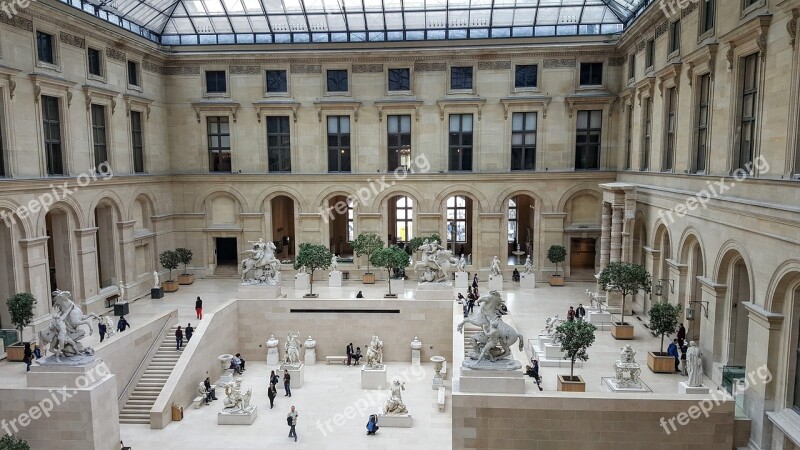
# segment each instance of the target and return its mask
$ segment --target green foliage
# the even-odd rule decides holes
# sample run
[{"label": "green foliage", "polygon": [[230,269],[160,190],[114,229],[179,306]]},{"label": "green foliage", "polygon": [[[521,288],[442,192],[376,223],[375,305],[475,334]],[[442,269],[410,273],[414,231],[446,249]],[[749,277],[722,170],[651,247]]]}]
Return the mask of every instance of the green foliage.
[{"label": "green foliage", "polygon": [[588,356],[587,349],[592,345],[595,339],[595,333],[596,327],[592,324],[588,322],[580,320],[562,322],[556,329],[554,336],[554,340],[561,343],[561,348],[565,355],[571,362],[570,377],[573,377],[574,365],[575,361],[588,361]]},{"label": "green foliage", "polygon": [[164,268],[169,270],[169,280],[170,282],[174,281],[172,277],[172,270],[176,269],[180,262],[178,254],[176,250],[166,250],[159,255],[159,259],[160,263]]},{"label": "green foliage", "polygon": [[367,256],[367,273],[370,273],[370,259],[372,254],[383,247],[384,243],[378,235],[374,233],[361,233],[351,244],[353,249],[357,256]]},{"label": "green foliage", "polygon": [[565,261],[567,252],[564,246],[558,245],[552,245],[548,250],[547,257],[550,262],[556,265],[556,275],[558,272],[559,264]]},{"label": "green foliage", "polygon": [[310,271],[309,277],[310,283],[310,293],[313,294],[313,274],[315,269],[327,269],[331,264],[332,254],[325,246],[316,244],[304,243],[299,244],[299,250],[295,260],[294,267],[297,270],[304,266]]},{"label": "green foliage", "polygon": [[602,271],[599,276],[599,281],[604,291],[616,291],[623,295],[622,308],[622,314],[621,323],[624,324],[624,314],[626,297],[629,295],[635,296],[640,290],[649,293],[651,290],[652,280],[651,276],[642,265],[623,262],[611,262]]},{"label": "green foliage", "polygon": [[411,239],[408,244],[412,253],[417,251],[427,238],[429,242],[433,240],[437,240],[441,245],[442,240],[438,233],[434,233],[427,236],[419,236]]},{"label": "green foliage", "polygon": [[[377,267],[387,269],[389,273],[389,279],[391,280],[394,269],[408,267],[410,259],[406,252],[397,246],[391,246],[386,248],[382,248],[374,252],[370,258],[372,264]],[[389,293],[391,296],[391,282],[389,281]]]},{"label": "green foliage", "polygon": [[30,450],[30,446],[28,445],[26,441],[19,439],[7,434],[5,434],[0,440],[0,450]]},{"label": "green foliage", "polygon": [[173,251],[176,253],[179,263],[184,265],[184,273],[187,273],[188,268],[188,264],[190,264],[192,260],[193,256],[193,252],[189,249],[185,248],[177,248]]},{"label": "green foliage", "polygon": [[650,318],[650,322],[649,326],[651,331],[661,336],[661,348],[660,352],[663,353],[664,349],[664,339],[665,335],[674,333],[677,331],[679,323],[679,317],[681,309],[679,305],[672,305],[665,301],[661,301],[654,304],[649,311]]},{"label": "green foliage", "polygon": [[30,293],[24,292],[26,293],[18,293],[6,300],[9,313],[11,316],[11,322],[16,326],[19,333],[19,339],[22,340],[22,333],[24,328],[30,324],[34,317],[34,311],[37,301]]}]

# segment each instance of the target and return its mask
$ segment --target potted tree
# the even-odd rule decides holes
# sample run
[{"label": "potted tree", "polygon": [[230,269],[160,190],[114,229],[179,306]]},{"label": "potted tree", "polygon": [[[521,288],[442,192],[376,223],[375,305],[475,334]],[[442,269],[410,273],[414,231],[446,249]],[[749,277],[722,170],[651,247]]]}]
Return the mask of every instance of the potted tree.
[{"label": "potted tree", "polygon": [[384,296],[386,298],[396,298],[398,294],[392,294],[392,285],[396,284],[396,291],[402,291],[404,282],[403,278],[392,278],[396,269],[403,269],[409,265],[409,257],[404,250],[395,245],[377,250],[370,258],[373,265],[379,267],[387,269],[388,275],[389,293]]},{"label": "potted tree", "polygon": [[679,322],[680,306],[670,304],[666,301],[661,301],[654,304],[651,308],[649,313],[650,317],[650,331],[661,336],[660,352],[648,352],[648,366],[653,373],[671,373],[675,371],[674,357],[664,352],[664,337],[677,331]]},{"label": "potted tree", "polygon": [[179,264],[183,264],[184,268],[184,273],[178,275],[178,283],[181,285],[191,285],[194,280],[193,274],[188,273],[188,265],[192,262],[193,253],[190,249],[184,248],[177,248],[174,250],[177,256]]},{"label": "potted tree", "polygon": [[7,356],[9,361],[23,361],[24,357],[24,349],[23,330],[30,324],[34,317],[34,311],[37,300],[29,293],[18,293],[7,299],[7,307],[11,317],[11,321],[15,326],[18,332],[18,343],[11,345],[6,348]]},{"label": "potted tree", "polygon": [[375,274],[370,272],[370,258],[372,254],[383,247],[384,243],[378,235],[374,233],[361,233],[352,243],[352,247],[357,256],[367,256],[367,272],[364,273],[362,277],[362,282],[365,284],[375,284]]},{"label": "potted tree", "polygon": [[601,272],[598,280],[603,290],[607,292],[612,291],[619,292],[622,296],[622,304],[620,316],[620,321],[612,323],[612,336],[616,339],[620,340],[625,339],[633,339],[634,330],[632,325],[624,321],[626,299],[629,294],[635,296],[640,290],[649,293],[651,289],[651,276],[642,265],[623,262],[611,262]]},{"label": "potted tree", "polygon": [[5,433],[0,440],[0,449],[7,450],[30,450],[29,444],[25,441],[12,436]]},{"label": "potted tree", "polygon": [[549,276],[549,284],[552,286],[564,286],[564,276],[558,272],[559,264],[566,260],[566,250],[564,246],[558,245],[552,245],[548,250],[547,256],[548,260],[556,266],[556,273]]},{"label": "potted tree", "polygon": [[558,375],[558,390],[570,392],[585,392],[585,381],[580,375],[574,376],[574,367],[575,361],[588,361],[588,356],[587,349],[592,345],[595,339],[595,333],[596,327],[589,322],[578,320],[562,322],[556,329],[554,336],[554,341],[561,343],[561,348],[564,353],[566,358],[570,360],[570,375]]},{"label": "potted tree", "polygon": [[304,266],[309,270],[310,293],[303,296],[307,298],[313,298],[319,295],[313,293],[313,278],[314,270],[319,269],[327,269],[331,264],[332,254],[325,246],[307,243],[301,243],[295,260],[294,267],[297,270]]},{"label": "potted tree", "polygon": [[159,260],[162,267],[169,270],[169,278],[161,284],[165,292],[174,292],[178,290],[178,282],[173,280],[172,275],[172,271],[178,267],[179,263],[179,258],[177,252],[174,250],[166,250],[159,255]]}]

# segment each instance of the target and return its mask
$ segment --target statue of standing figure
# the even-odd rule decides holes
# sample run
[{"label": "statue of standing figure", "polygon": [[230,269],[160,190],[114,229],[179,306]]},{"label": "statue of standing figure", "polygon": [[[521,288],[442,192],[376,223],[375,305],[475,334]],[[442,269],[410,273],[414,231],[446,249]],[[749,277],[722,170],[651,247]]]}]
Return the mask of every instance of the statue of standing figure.
[{"label": "statue of standing figure", "polygon": [[532,267],[531,256],[527,255],[524,267],[524,269],[523,273],[527,274],[531,274],[532,272]]},{"label": "statue of standing figure", "polygon": [[158,289],[160,288],[159,275],[157,271],[154,271],[153,273],[154,285],[153,289]]},{"label": "statue of standing figure", "polygon": [[367,348],[366,359],[366,368],[371,369],[382,369],[384,366],[382,362],[383,344],[381,340],[377,336],[373,336],[372,339]]},{"label": "statue of standing figure", "polygon": [[466,260],[463,254],[462,254],[459,259],[456,266],[457,270],[457,272],[466,272]]},{"label": "statue of standing figure", "polygon": [[690,341],[688,349],[686,353],[686,360],[688,375],[688,387],[702,387],[703,377],[702,352],[695,341]]},{"label": "statue of standing figure", "polygon": [[124,283],[121,279],[118,285],[119,292],[119,295],[116,302],[118,303],[122,303],[124,302],[125,294],[125,288]]},{"label": "statue of standing figure", "polygon": [[496,255],[489,265],[489,270],[493,276],[500,276],[500,260],[499,260]]},{"label": "statue of standing figure", "polygon": [[299,331],[294,332],[289,332],[287,337],[287,341],[284,346],[285,350],[284,365],[291,366],[300,366],[300,343],[298,340],[299,335]]},{"label": "statue of standing figure", "polygon": [[334,253],[331,257],[330,268],[331,271],[338,271],[338,256],[335,254]]}]

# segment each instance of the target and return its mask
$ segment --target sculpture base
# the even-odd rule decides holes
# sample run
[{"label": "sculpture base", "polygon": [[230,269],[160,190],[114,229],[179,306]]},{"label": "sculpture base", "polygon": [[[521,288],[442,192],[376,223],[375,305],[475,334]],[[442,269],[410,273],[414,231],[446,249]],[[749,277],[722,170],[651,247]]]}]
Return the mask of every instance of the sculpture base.
[{"label": "sculpture base", "polygon": [[309,275],[307,274],[299,273],[295,275],[294,285],[296,290],[305,290],[309,289],[310,285]]},{"label": "sculpture base", "polygon": [[[380,369],[369,369],[365,366],[362,367],[361,372],[361,389],[367,389],[378,390],[387,389],[389,386],[387,379],[387,375],[386,364]],[[379,426],[381,425],[379,421]]]},{"label": "sculpture base", "polygon": [[490,275],[489,278],[488,287],[489,291],[495,290],[498,291],[502,291],[503,287],[503,275]]},{"label": "sculpture base", "polygon": [[257,409],[255,405],[250,405],[245,411],[239,412],[218,412],[218,425],[251,425],[255,420],[257,416]]},{"label": "sculpture base", "polygon": [[328,281],[329,287],[342,287],[342,272],[337,270],[338,271],[332,271],[329,273],[329,277]]},{"label": "sculpture base", "polygon": [[122,302],[114,304],[114,315],[117,316],[121,316],[129,314],[129,306],[128,302]]},{"label": "sculpture base", "polygon": [[[290,389],[301,388],[304,383],[304,369],[305,365],[301,364],[298,366],[293,366],[281,364],[280,371],[287,370],[290,376]],[[277,374],[281,380],[280,382],[281,384],[283,379],[281,374]]]},{"label": "sculpture base", "polygon": [[684,382],[679,382],[678,387],[678,394],[700,394],[707,395],[710,393],[710,389],[707,387],[702,385],[700,386],[689,386],[688,382],[682,381]]},{"label": "sculpture base", "polygon": [[306,349],[305,355],[304,358],[305,365],[315,365],[316,359],[316,353],[315,349]]},{"label": "sculpture base", "polygon": [[276,285],[275,286],[264,284],[256,284],[252,285],[240,285],[238,289],[238,299],[274,299],[282,297],[281,287]]},{"label": "sculpture base", "polygon": [[433,379],[432,380],[432,388],[433,390],[437,390],[442,387],[444,386],[444,381],[442,377],[440,376],[438,377],[434,375]]},{"label": "sculpture base", "polygon": [[488,370],[490,369],[477,370],[468,368],[461,366],[460,371],[459,388],[460,392],[471,393],[491,393],[524,394],[526,390],[525,380],[521,369],[513,370]]},{"label": "sculpture base", "polygon": [[279,356],[277,348],[269,348],[267,354],[266,361],[268,366],[274,366],[279,364]]},{"label": "sculpture base", "polygon": [[411,349],[411,356],[412,366],[420,366],[420,350]]},{"label": "sculpture base", "polygon": [[102,380],[109,370],[101,359],[97,359],[93,356],[76,356],[68,358],[62,357],[60,363],[55,361],[51,354],[51,356],[37,360],[39,365],[33,365],[26,376],[28,388],[64,387],[75,387],[79,377],[86,380],[91,384],[96,380]]},{"label": "sculpture base", "polygon": [[546,358],[551,359],[561,359],[565,358],[565,354],[562,349],[560,344],[544,344],[544,354]]},{"label": "sculpture base", "polygon": [[412,428],[412,417],[410,414],[400,415],[390,415],[378,414],[378,426],[381,427],[404,428]]},{"label": "sculpture base", "polygon": [[538,340],[538,345],[539,349],[544,348],[545,345],[550,344],[551,344],[553,340],[553,336],[543,335],[539,335]]},{"label": "sculpture base", "polygon": [[602,383],[612,392],[626,393],[645,392],[652,392],[641,380],[635,385],[631,385],[624,383],[617,383],[613,377],[602,377]]},{"label": "sculpture base", "polygon": [[587,321],[597,327],[606,326],[610,326],[612,321],[612,317],[610,313],[606,312],[588,312],[587,317]]},{"label": "sculpture base", "polygon": [[535,274],[520,273],[520,285],[521,289],[535,289]]},{"label": "sculpture base", "polygon": [[[546,346],[551,344],[541,344],[535,345],[531,347],[535,359],[538,359],[540,367],[564,367],[569,368],[571,364],[569,360],[562,357],[546,357]],[[582,362],[578,360],[579,361],[575,361],[575,368],[582,368]],[[540,339],[544,339],[547,342],[551,342],[552,339],[545,336],[540,336]]]},{"label": "sculpture base", "polygon": [[521,369],[521,362],[509,358],[492,361],[486,359],[479,361],[466,358],[462,363],[462,367],[475,370],[511,371]]},{"label": "sculpture base", "polygon": [[415,298],[421,300],[452,300],[454,296],[452,283],[448,282],[436,283],[426,283],[422,282],[417,285],[415,293]]},{"label": "sculpture base", "polygon": [[455,275],[455,289],[464,289],[468,288],[469,282],[469,277],[467,272],[457,272]]},{"label": "sculpture base", "polygon": [[160,299],[164,297],[164,293],[163,289],[159,287],[160,288],[152,288],[151,291],[151,298],[154,299]]}]

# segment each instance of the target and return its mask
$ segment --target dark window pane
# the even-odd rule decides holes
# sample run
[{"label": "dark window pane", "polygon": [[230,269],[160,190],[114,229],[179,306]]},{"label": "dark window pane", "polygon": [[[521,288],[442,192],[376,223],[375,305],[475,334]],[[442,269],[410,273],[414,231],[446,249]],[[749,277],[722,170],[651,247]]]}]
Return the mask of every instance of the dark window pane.
[{"label": "dark window pane", "polygon": [[388,69],[388,81],[389,91],[406,91],[410,90],[410,69],[404,68],[399,69]]},{"label": "dark window pane", "polygon": [[131,121],[131,135],[133,155],[134,165],[134,173],[144,173],[144,151],[143,144],[142,113],[137,111],[131,111],[130,115]]},{"label": "dark window pane", "polygon": [[91,107],[92,128],[93,134],[94,158],[95,167],[99,167],[103,163],[107,162],[107,143],[106,124],[105,107],[101,105],[93,105]]},{"label": "dark window pane", "polygon": [[102,57],[100,51],[96,49],[90,48],[88,50],[88,56],[89,74],[97,76],[102,76]]},{"label": "dark window pane", "polygon": [[473,85],[473,67],[451,67],[451,89],[456,90],[458,89],[471,90]]},{"label": "dark window pane", "polygon": [[350,133],[349,116],[328,116],[328,172],[350,172]]},{"label": "dark window pane", "polygon": [[602,111],[578,111],[577,120],[575,166],[576,170],[595,170],[599,169],[599,163]]},{"label": "dark window pane", "polygon": [[266,84],[268,93],[283,93],[287,92],[288,88],[287,77],[287,72],[284,70],[266,70]]},{"label": "dark window pane", "polygon": [[209,148],[209,170],[212,172],[231,172],[231,166],[230,130],[228,117],[208,117],[207,121]]},{"label": "dark window pane", "polygon": [[131,61],[127,61],[128,75],[128,84],[139,87],[139,80],[138,63]]},{"label": "dark window pane", "polygon": [[515,69],[515,88],[535,88],[538,84],[538,65],[517,65]]},{"label": "dark window pane", "polygon": [[37,55],[40,62],[55,64],[55,53],[54,48],[53,35],[39,31],[37,31]]},{"label": "dark window pane", "polygon": [[348,92],[348,75],[347,70],[327,70],[327,92]]},{"label": "dark window pane", "polygon": [[267,134],[268,150],[269,172],[291,172],[290,147],[289,116],[280,116],[278,117],[267,117]]},{"label": "dark window pane", "polygon": [[581,63],[580,68],[580,85],[588,85],[593,86],[598,85],[602,85],[603,83],[602,79],[603,63]]},{"label": "dark window pane", "polygon": [[224,93],[227,91],[226,84],[226,71],[206,71],[206,83],[207,93]]},{"label": "dark window pane", "polygon": [[63,158],[62,154],[61,141],[60,113],[59,108],[59,99],[54,97],[41,96],[44,135],[45,155],[48,175],[64,175]]}]

